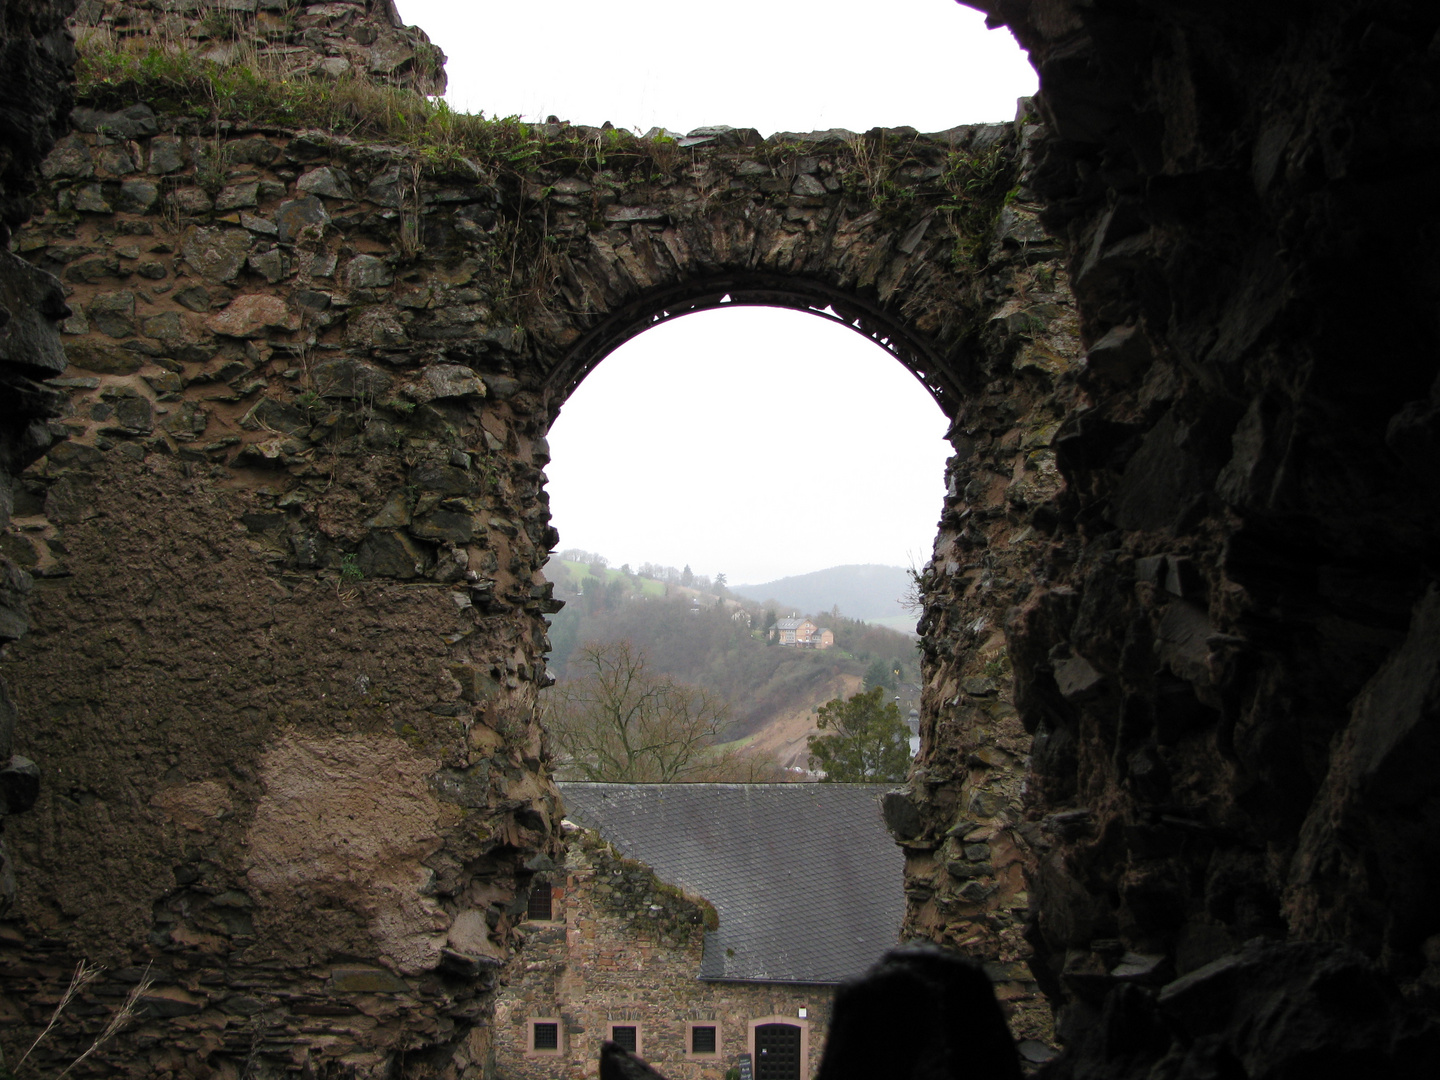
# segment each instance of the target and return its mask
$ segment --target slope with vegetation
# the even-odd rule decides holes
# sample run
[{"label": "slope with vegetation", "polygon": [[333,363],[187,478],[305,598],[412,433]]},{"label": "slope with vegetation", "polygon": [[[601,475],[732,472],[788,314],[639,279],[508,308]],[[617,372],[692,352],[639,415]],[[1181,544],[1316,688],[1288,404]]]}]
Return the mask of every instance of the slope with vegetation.
[{"label": "slope with vegetation", "polygon": [[[718,738],[779,759],[781,765],[804,767],[807,758],[806,737],[815,731],[816,710],[827,702],[883,680],[889,686],[918,675],[914,643],[904,635],[839,615],[815,616],[815,621],[835,632],[835,647],[823,650],[774,645],[767,630],[777,619],[777,610],[719,592],[608,567],[602,559],[587,552],[566,551],[545,568],[566,607],[551,620],[549,668],[559,681],[558,693],[587,673],[586,650],[590,644],[625,642],[642,657],[648,672],[714,694],[728,706],[727,723]],[[693,582],[714,584],[687,569],[679,573]]]}]

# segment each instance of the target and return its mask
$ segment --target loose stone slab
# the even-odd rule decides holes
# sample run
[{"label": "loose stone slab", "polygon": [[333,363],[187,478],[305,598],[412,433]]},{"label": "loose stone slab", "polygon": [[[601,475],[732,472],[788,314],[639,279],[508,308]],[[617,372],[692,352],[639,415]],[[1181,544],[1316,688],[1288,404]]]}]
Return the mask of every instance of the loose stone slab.
[{"label": "loose stone slab", "polygon": [[223,311],[207,320],[206,324],[214,333],[241,338],[263,337],[268,330],[294,330],[300,327],[299,316],[290,311],[282,299],[265,293],[238,297]]}]

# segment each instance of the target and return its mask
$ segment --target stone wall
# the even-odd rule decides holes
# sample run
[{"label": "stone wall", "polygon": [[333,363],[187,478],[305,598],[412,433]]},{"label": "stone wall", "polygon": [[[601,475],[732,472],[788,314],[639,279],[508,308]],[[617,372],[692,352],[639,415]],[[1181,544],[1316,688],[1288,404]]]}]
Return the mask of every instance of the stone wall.
[{"label": "stone wall", "polygon": [[[0,531],[10,523],[18,474],[50,446],[55,435],[48,425],[61,409],[62,397],[42,380],[62,373],[66,363],[57,324],[68,313],[59,283],[16,256],[7,247],[12,230],[26,219],[40,163],[65,127],[71,102],[69,69],[74,53],[63,23],[71,4],[28,1],[0,3]],[[3,835],[5,819],[28,810],[38,794],[39,769],[31,758],[13,754],[17,712],[6,683],[0,678],[0,918],[13,904],[16,885],[13,866]],[[0,543],[0,651],[28,630],[28,598],[32,579],[13,558],[8,544]]]},{"label": "stone wall", "polygon": [[[1065,239],[1087,358],[1055,445],[1066,492],[1034,589],[1007,619],[1018,709],[1032,740],[1026,797],[1036,974],[1060,1010],[1060,1033],[1077,1049],[1059,1075],[1142,1076],[1163,1057],[1178,1076],[1202,1075],[1221,1058],[1252,1077],[1324,1058],[1334,1069],[1419,1075],[1434,1067],[1440,924],[1435,905],[1436,723],[1437,351],[1436,304],[1435,205],[1423,200],[1395,216],[1395,194],[1432,185],[1437,170],[1436,13],[1431,4],[1348,2],[1265,6],[999,1],[974,3],[1013,28],[1041,72],[1040,108],[1054,137],[1040,152],[1035,181],[1049,227]],[[1248,1025],[1267,994],[1291,1003],[1260,1031]],[[1365,989],[1344,1000],[1326,998],[1327,979]]]},{"label": "stone wall", "polygon": [[[38,1030],[71,964],[83,955],[111,969],[42,1048],[41,1064],[60,1067],[149,965],[145,1020],[92,1058],[103,1067],[224,1075],[246,1071],[473,1076],[490,1054],[488,1016],[498,971],[516,945],[517,896],[538,859],[555,852],[558,808],[532,706],[544,676],[549,589],[539,571],[555,542],[544,495],[545,431],[573,385],[615,344],[667,313],[728,301],[833,310],[920,374],[956,421],[942,556],[927,580],[933,689],[926,694],[927,767],[949,818],[935,829],[901,831],[927,879],[912,886],[911,933],[942,935],[995,966],[1025,1033],[1044,1034],[1047,1012],[1021,970],[1015,795],[1022,737],[994,627],[1045,546],[1046,511],[1059,487],[1049,443],[1065,405],[1075,330],[1063,273],[1015,171],[1040,133],[1032,118],[927,137],[908,130],[776,136],[715,128],[675,142],[557,124],[526,132],[499,125],[469,154],[225,120],[204,124],[137,103],[89,100],[46,163],[42,213],[12,243],[27,260],[58,273],[69,298],[61,441],[25,476],[8,542],[37,580],[34,634],[6,658],[18,701],[35,717],[20,748],[55,767],[17,844],[25,890],[5,943],[4,989],[17,1033]],[[946,779],[972,775],[977,798],[947,803]],[[971,745],[942,747],[963,726]]]},{"label": "stone wall", "polygon": [[[36,1030],[73,959],[85,953],[119,966],[86,997],[43,1064],[68,1058],[152,961],[160,973],[142,1025],[99,1058],[140,1071],[474,1072],[486,1058],[489,973],[509,950],[528,862],[555,843],[542,740],[528,713],[543,659],[544,431],[575,379],[658,312],[730,294],[845,313],[924,376],[955,421],[950,493],[927,586],[923,760],[887,817],[908,850],[909,929],[981,955],[1017,1001],[1027,995],[1018,922],[1027,911],[1036,972],[1076,1049],[1057,1074],[1144,1075],[1164,1056],[1184,1076],[1321,1058],[1341,1069],[1421,1073],[1440,980],[1434,905],[1437,390],[1433,203],[1421,197],[1436,168],[1435,12],[1408,0],[1279,5],[975,0],[1014,28],[1042,72],[1041,115],[1012,133],[1032,163],[983,260],[963,259],[943,180],[952,156],[991,136],[759,139],[732,129],[647,147],[557,124],[542,135],[564,151],[523,177],[482,161],[414,172],[410,151],[274,129],[199,128],[108,103],[51,160],[44,220],[17,242],[72,289],[71,370],[51,385],[24,384],[33,411],[4,418],[15,464],[69,435],[25,481],[8,547],[40,575],[33,634],[5,668],[30,717],[18,748],[53,765],[37,815],[11,821],[26,899],[5,935],[9,1031]],[[5,222],[63,98],[64,47],[50,8],[5,6],[5,56],[26,55],[5,142]],[[42,330],[62,312],[41,290],[6,294],[9,380],[17,310]],[[1083,365],[1054,244],[1034,221],[1041,202],[1077,285]],[[464,913],[488,930],[456,949],[445,934]],[[349,47],[317,25],[312,67]],[[1243,1023],[1267,997],[1289,1003],[1267,1028]],[[31,423],[59,406],[70,412],[55,433]],[[316,884],[296,878],[294,851],[313,858]]]},{"label": "stone wall", "polygon": [[1035,839],[1025,824],[1024,779],[1032,744],[1015,707],[1013,671],[1005,630],[1006,615],[1055,574],[1052,543],[1063,486],[1052,446],[1062,419],[1074,405],[1079,335],[1059,249],[1025,210],[1034,195],[1027,160],[1008,227],[1024,239],[992,249],[986,284],[995,300],[975,350],[989,357],[988,379],[969,388],[948,435],[956,452],[947,465],[947,494],[931,561],[923,571],[921,746],[907,789],[885,796],[886,822],[905,852],[907,909],[903,937],[939,942],[986,966],[1016,1035],[1022,1041],[1048,1044],[1054,1040],[1050,1011],[1027,964],[1030,950],[1023,933],[1031,913],[1026,869],[1033,858]]},{"label": "stone wall", "polygon": [[324,79],[354,79],[375,80],[432,95],[443,94],[446,84],[443,53],[419,27],[405,26],[393,0],[327,0],[322,4],[297,0],[77,0],[72,21],[77,38],[123,50],[129,47],[148,48],[156,44],[196,52],[200,57],[224,64],[241,61],[282,77],[312,76]]},{"label": "stone wall", "polygon": [[[808,1029],[808,1076],[818,1067],[834,988],[821,985],[702,982],[698,979],[706,930],[715,928],[715,911],[709,904],[657,879],[647,866],[621,857],[596,833],[567,824],[568,844],[563,869],[540,875],[552,877],[565,895],[556,904],[554,924],[527,923],[523,960],[496,1001],[494,1040],[496,1080],[577,1080],[598,1075],[599,1048],[613,1022],[638,1026],[641,1056],[672,1080],[716,1078],[750,1051],[750,1021],[778,1017]],[[554,1017],[563,1027],[563,1052],[559,1057],[529,1055],[529,1025],[534,1018]],[[718,1056],[699,1058],[688,1056],[688,1023],[696,1020],[717,1026]]]}]

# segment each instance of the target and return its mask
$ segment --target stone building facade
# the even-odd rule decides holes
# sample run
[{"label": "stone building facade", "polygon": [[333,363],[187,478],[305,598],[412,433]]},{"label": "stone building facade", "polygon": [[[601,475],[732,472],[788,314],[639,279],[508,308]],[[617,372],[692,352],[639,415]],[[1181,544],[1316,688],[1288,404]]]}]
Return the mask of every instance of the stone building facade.
[{"label": "stone building facade", "polygon": [[[744,1052],[754,1055],[754,1029],[762,1023],[782,1023],[800,1029],[805,1078],[817,1069],[834,989],[831,984],[716,982],[699,980],[706,932],[717,920],[714,906],[659,879],[647,865],[624,857],[597,833],[572,824],[565,826],[567,843],[564,864],[536,874],[536,884],[554,886],[553,920],[524,922],[524,957],[497,999],[493,1042],[496,1080],[580,1080],[597,1076],[600,1042],[615,1036],[614,1027],[635,1028],[635,1052],[673,1080],[719,1080]],[[557,1050],[535,1050],[535,1025],[557,1025]],[[694,1052],[694,1028],[714,1028],[714,1052]]]},{"label": "stone building facade", "polygon": [[881,822],[877,789],[868,785],[623,784],[561,783],[567,809],[564,865],[538,868],[530,892],[522,963],[496,1001],[495,1072],[503,1080],[595,1076],[602,1040],[620,1041],[673,1080],[717,1079],[748,1054],[757,1080],[807,1080],[818,1066],[836,984],[860,975],[898,942],[904,900],[896,874],[902,862]]}]

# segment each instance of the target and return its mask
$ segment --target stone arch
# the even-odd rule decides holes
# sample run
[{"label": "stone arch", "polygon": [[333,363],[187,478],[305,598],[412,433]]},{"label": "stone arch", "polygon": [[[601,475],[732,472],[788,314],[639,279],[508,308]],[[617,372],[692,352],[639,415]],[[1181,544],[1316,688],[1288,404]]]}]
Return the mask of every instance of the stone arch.
[{"label": "stone arch", "polygon": [[[872,340],[898,359],[922,382],[946,414],[954,417],[973,366],[966,361],[993,310],[985,269],[997,224],[1004,235],[997,251],[1019,252],[1026,263],[1053,258],[1056,250],[1030,219],[1008,204],[1018,162],[1014,124],[968,125],[928,136],[906,129],[783,135],[762,141],[754,131],[724,128],[687,141],[691,164],[677,169],[673,160],[648,178],[636,173],[618,192],[585,169],[543,169],[525,178],[513,211],[535,250],[539,234],[549,245],[521,275],[527,306],[513,316],[527,330],[525,353],[553,410],[606,352],[655,322],[726,303],[784,307],[830,318]],[[555,125],[551,134],[566,136],[569,129]]]},{"label": "stone arch", "polygon": [[[953,421],[949,492],[929,576],[925,765],[932,776],[956,777],[971,748],[959,734],[999,723],[1016,729],[1000,686],[962,698],[961,683],[998,647],[989,639],[1021,586],[1007,567],[1038,556],[1046,537],[1030,523],[1060,488],[1050,447],[1073,365],[1075,326],[1058,251],[1021,197],[1033,118],[924,136],[908,130],[760,138],[728,128],[697,137],[688,147],[554,125],[531,134],[552,164],[510,169],[504,156],[428,165],[407,148],[317,132],[235,125],[217,144],[192,121],[143,104],[82,110],[46,166],[38,212],[16,248],[62,280],[73,315],[64,334],[70,369],[49,389],[64,403],[49,453],[21,480],[14,548],[42,583],[10,669],[18,703],[35,721],[26,745],[74,779],[41,791],[42,812],[7,824],[27,885],[19,917],[55,954],[237,956],[224,978],[323,1002],[311,1012],[284,1012],[275,1045],[314,1036],[354,995],[392,995],[387,1019],[326,1045],[381,1067],[415,1032],[435,1033],[455,1015],[481,1023],[517,933],[511,904],[538,861],[559,856],[557,795],[547,776],[534,696],[546,679],[544,614],[555,608],[539,568],[558,539],[548,525],[544,433],[573,385],[617,341],[666,314],[739,299],[825,313],[880,342],[930,388]],[[108,874],[103,839],[85,823],[87,806],[128,839],[133,865]],[[1019,869],[1001,868],[982,905],[1012,931]],[[474,1063],[464,1025],[425,1036],[435,1053]],[[200,149],[236,167],[217,191],[200,186]],[[168,987],[179,1009],[206,1009],[222,992]],[[243,955],[253,938],[268,950],[262,978]],[[19,998],[45,983],[42,973],[17,976]],[[313,881],[293,873],[293,853],[319,869]],[[1018,775],[987,785],[1013,801]],[[176,1054],[231,1053],[187,1041]],[[975,948],[998,959],[1000,932]],[[357,855],[339,861],[329,851],[347,845]]]},{"label": "stone arch", "polygon": [[898,361],[921,383],[947,416],[953,417],[960,392],[933,346],[889,312],[859,296],[809,280],[770,274],[734,273],[653,289],[613,310],[572,348],[547,378],[546,396],[555,409],[611,351],[654,326],[695,312],[751,306],[773,307],[805,313],[848,328],[878,346]]}]

